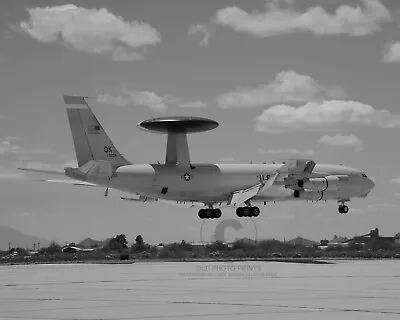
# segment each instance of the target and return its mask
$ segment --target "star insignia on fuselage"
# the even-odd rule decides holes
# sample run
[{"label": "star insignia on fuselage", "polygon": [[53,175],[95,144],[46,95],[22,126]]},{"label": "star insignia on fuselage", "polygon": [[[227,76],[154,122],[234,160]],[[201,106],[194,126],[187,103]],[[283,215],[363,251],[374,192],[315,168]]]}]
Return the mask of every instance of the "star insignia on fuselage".
[{"label": "star insignia on fuselage", "polygon": [[189,181],[191,178],[190,174],[186,173],[183,175],[183,179],[186,181]]}]

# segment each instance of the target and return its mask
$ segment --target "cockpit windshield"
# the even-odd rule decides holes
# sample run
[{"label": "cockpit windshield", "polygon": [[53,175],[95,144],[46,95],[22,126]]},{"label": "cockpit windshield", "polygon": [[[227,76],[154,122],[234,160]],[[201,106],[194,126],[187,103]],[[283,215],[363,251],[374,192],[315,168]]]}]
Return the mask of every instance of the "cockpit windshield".
[{"label": "cockpit windshield", "polygon": [[364,173],[361,174],[361,175],[366,178],[367,178],[367,175]]}]

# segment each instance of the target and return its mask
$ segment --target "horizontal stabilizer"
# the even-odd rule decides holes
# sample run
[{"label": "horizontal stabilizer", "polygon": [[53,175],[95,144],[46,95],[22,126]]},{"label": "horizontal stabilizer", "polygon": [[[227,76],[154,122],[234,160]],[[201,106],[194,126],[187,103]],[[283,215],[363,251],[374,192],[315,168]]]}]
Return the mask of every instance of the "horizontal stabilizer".
[{"label": "horizontal stabilizer", "polygon": [[70,184],[78,186],[85,186],[98,187],[102,187],[102,186],[95,184],[87,182],[82,182],[71,180],[41,180],[42,182],[59,183]]},{"label": "horizontal stabilizer", "polygon": [[73,96],[65,95],[63,96],[65,104],[74,105],[87,105],[85,98],[87,98],[88,97],[78,96]]},{"label": "horizontal stabilizer", "polygon": [[18,167],[17,169],[24,171],[34,172],[41,173],[52,174],[56,175],[60,175],[65,176],[65,172],[57,171],[43,170],[39,169],[23,168]]}]

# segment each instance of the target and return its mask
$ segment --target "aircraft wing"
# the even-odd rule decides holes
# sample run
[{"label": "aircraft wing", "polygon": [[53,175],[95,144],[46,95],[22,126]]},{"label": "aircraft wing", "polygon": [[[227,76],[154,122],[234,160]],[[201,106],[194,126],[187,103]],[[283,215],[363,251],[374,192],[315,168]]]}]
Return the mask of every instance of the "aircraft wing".
[{"label": "aircraft wing", "polygon": [[313,173],[313,170],[316,164],[313,160],[309,159],[291,159],[284,161],[282,166],[276,171],[279,172],[279,177],[277,180],[277,184],[281,184],[286,186],[294,190],[298,190],[297,183],[298,181],[307,178],[315,177],[317,174]]},{"label": "aircraft wing", "polygon": [[285,163],[276,171],[278,172],[282,175],[303,175],[307,176],[307,175],[311,174],[315,166],[316,165],[314,161],[310,159],[291,159],[283,162]]},{"label": "aircraft wing", "polygon": [[259,183],[247,189],[241,190],[240,190],[233,192],[227,204],[230,205],[235,205],[246,202],[248,200],[249,200],[255,196],[261,191],[263,191],[267,189],[272,186],[275,181],[280,174],[279,172],[276,172],[276,174],[268,180]]},{"label": "aircraft wing", "polygon": [[263,181],[247,189],[239,190],[232,193],[228,201],[228,205],[237,205],[245,202],[249,200],[258,194],[264,191],[273,185],[275,181],[287,178],[289,176],[294,176],[297,178],[303,178],[311,174],[315,166],[315,162],[313,160],[303,159],[291,159],[284,162],[282,166],[276,171],[275,175],[268,180],[267,181]]}]

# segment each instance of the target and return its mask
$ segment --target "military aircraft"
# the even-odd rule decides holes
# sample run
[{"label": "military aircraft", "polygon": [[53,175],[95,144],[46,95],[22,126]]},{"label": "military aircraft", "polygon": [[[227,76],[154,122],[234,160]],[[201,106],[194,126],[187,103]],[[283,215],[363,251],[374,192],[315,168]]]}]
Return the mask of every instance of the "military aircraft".
[{"label": "military aircraft", "polygon": [[124,200],[143,202],[164,202],[192,207],[199,206],[198,215],[200,219],[211,219],[220,218],[222,214],[220,207],[236,207],[236,216],[241,217],[257,217],[261,210],[253,204],[260,203],[264,205],[271,202],[300,200],[314,202],[332,200],[339,202],[338,212],[342,214],[348,213],[349,209],[345,203],[356,197],[365,198],[374,186],[374,182],[361,170],[341,165],[329,164],[316,164],[312,159],[290,159],[281,163],[241,164],[226,164],[196,163],[191,161],[187,139],[188,134],[202,132],[216,128],[220,123],[209,119],[197,117],[168,117],[156,118],[140,122],[137,127],[144,130],[167,135],[165,164],[132,164],[117,150],[92,111],[84,96],[63,96],[65,103],[75,107],[68,107],[67,112],[78,164],[78,168],[66,167],[63,172],[58,172],[24,168],[18,169],[62,175],[72,179],[66,180],[42,180],[48,182],[71,183],[75,185],[104,187],[106,197],[110,188],[128,193],[130,197],[120,197]]}]

